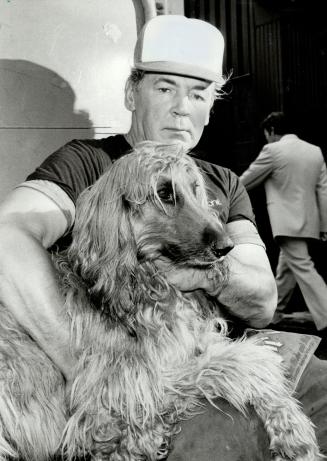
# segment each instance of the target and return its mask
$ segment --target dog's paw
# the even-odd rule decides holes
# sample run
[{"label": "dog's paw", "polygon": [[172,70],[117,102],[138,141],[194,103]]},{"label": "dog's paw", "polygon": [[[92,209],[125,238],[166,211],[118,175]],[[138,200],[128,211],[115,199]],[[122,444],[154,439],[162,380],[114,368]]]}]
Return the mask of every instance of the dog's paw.
[{"label": "dog's paw", "polygon": [[272,461],[321,461],[326,458],[325,456],[318,454],[314,451],[310,451],[310,452],[302,456],[303,455],[296,456],[291,458],[287,457],[283,457],[279,455],[276,456],[272,458]]},{"label": "dog's paw", "polygon": [[310,453],[310,454],[304,456],[298,456],[295,458],[290,458],[280,457],[279,455],[274,457],[272,460],[273,461],[318,461],[322,459],[323,458],[317,457],[319,458],[315,457],[314,453]]},{"label": "dog's paw", "polygon": [[325,458],[320,453],[313,425],[293,400],[287,409],[287,411],[281,410],[267,423],[267,430],[269,434],[271,443],[270,446],[271,451],[275,454],[274,461],[319,461]]}]

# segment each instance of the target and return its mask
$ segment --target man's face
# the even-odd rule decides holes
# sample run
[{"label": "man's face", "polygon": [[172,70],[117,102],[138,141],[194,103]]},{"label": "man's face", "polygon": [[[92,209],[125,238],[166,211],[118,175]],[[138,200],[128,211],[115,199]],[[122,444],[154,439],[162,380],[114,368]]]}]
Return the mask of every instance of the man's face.
[{"label": "man's face", "polygon": [[131,130],[135,142],[146,140],[168,143],[181,143],[187,150],[191,150],[198,142],[202,134],[204,127],[208,124],[210,111],[214,98],[214,84],[209,82],[193,78],[174,75],[147,73],[137,87],[132,91],[133,105],[129,108],[133,113]]}]

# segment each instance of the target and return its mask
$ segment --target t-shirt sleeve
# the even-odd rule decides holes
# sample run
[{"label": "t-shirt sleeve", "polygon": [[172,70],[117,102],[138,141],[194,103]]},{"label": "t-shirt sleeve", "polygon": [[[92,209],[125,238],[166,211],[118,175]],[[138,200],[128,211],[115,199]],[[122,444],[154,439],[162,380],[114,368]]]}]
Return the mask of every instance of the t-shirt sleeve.
[{"label": "t-shirt sleeve", "polygon": [[250,221],[254,224],[256,224],[251,202],[247,192],[245,188],[241,182],[236,174],[229,170],[227,170],[229,186],[230,202],[229,216],[228,217],[227,223],[245,219]]},{"label": "t-shirt sleeve", "polygon": [[56,184],[52,182],[44,180],[29,180],[22,183],[15,188],[26,188],[33,189],[43,194],[53,201],[58,207],[62,212],[66,219],[67,223],[67,232],[71,229],[75,219],[75,205],[62,188],[61,188]]},{"label": "t-shirt sleeve", "polygon": [[227,221],[227,227],[229,234],[235,245],[244,244],[253,244],[261,246],[265,249],[265,246],[256,228],[255,218],[250,199],[246,190],[236,174],[229,170],[225,170],[228,179],[227,182],[229,186],[229,199],[230,203],[229,214]]},{"label": "t-shirt sleeve", "polygon": [[60,187],[69,197],[75,205],[77,198],[81,192],[94,183],[105,170],[111,162],[109,156],[100,148],[96,146],[96,141],[92,140],[88,141],[73,140],[62,147],[51,155],[31,174],[27,177],[27,181],[38,180],[50,181]]}]

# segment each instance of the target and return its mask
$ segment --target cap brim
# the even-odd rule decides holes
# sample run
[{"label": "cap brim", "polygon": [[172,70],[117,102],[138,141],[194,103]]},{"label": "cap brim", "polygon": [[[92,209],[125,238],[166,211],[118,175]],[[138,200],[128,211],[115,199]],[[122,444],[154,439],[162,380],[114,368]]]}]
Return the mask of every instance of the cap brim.
[{"label": "cap brim", "polygon": [[221,82],[222,76],[215,73],[202,67],[191,65],[185,63],[181,63],[164,61],[155,61],[151,62],[138,62],[134,63],[134,68],[150,72],[154,72],[179,75],[186,76],[217,83]]}]

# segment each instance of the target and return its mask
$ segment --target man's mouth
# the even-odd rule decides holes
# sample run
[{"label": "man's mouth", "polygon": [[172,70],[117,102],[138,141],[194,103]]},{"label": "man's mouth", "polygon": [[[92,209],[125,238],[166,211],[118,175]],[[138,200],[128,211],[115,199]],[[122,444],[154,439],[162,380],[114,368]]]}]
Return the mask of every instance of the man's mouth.
[{"label": "man's mouth", "polygon": [[179,128],[171,127],[167,127],[169,128],[164,128],[164,130],[171,132],[175,134],[186,134],[184,133],[190,134],[190,131],[188,129],[184,128]]}]

